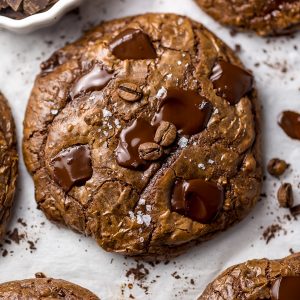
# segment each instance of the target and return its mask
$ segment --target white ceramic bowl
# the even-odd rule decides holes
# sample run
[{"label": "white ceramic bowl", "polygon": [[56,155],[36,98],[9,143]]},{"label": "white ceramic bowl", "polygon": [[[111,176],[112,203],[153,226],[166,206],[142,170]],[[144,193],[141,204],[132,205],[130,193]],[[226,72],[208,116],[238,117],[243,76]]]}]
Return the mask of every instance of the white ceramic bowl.
[{"label": "white ceramic bowl", "polygon": [[4,16],[0,16],[0,28],[5,28],[5,29],[19,33],[27,33],[52,24],[59,20],[65,13],[71,10],[80,5],[83,0],[60,0],[51,7],[51,8],[44,12],[35,14],[20,20],[15,20]]}]

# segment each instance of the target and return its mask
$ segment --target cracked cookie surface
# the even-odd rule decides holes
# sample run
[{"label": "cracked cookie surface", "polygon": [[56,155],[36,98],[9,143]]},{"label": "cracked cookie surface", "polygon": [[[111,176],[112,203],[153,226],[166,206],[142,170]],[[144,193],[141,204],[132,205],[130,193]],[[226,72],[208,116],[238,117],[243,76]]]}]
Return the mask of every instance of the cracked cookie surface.
[{"label": "cracked cookie surface", "polygon": [[[42,64],[42,72],[37,78],[28,104],[24,125],[23,153],[27,167],[34,179],[37,203],[49,219],[66,225],[75,230],[92,237],[106,250],[124,254],[148,257],[178,255],[193,243],[206,240],[245,217],[255,204],[260,194],[261,177],[260,148],[258,121],[258,108],[251,74],[244,70],[240,62],[226,45],[200,24],[185,17],[168,14],[147,14],[103,23],[88,33],[80,40],[54,53],[50,59]],[[211,192],[211,200],[206,190]]]},{"label": "cracked cookie surface", "polygon": [[0,284],[0,299],[6,300],[8,299],[29,300],[55,299],[74,300],[99,300],[99,298],[95,295],[86,289],[72,283],[63,280],[59,280],[50,278],[37,278],[35,279],[31,279],[16,281],[9,282]]},{"label": "cracked cookie surface", "polygon": [[197,3],[209,14],[218,21],[226,25],[233,26],[241,29],[252,30],[263,36],[288,34],[299,28],[300,24],[300,0],[251,0],[247,1],[243,0],[234,1],[230,0],[196,0]]},{"label": "cracked cookie surface", "polygon": [[300,284],[300,254],[294,254],[286,258],[278,260],[259,259],[255,260],[251,260],[241,264],[230,267],[226,270],[211,283],[207,287],[202,295],[197,300],[255,300],[259,299],[286,300],[290,300],[299,299]]},{"label": "cracked cookie surface", "polygon": [[16,144],[15,127],[12,115],[10,109],[6,100],[0,92],[0,239],[5,233],[6,225],[9,219],[11,211],[15,189],[17,177],[18,159],[16,148]]}]

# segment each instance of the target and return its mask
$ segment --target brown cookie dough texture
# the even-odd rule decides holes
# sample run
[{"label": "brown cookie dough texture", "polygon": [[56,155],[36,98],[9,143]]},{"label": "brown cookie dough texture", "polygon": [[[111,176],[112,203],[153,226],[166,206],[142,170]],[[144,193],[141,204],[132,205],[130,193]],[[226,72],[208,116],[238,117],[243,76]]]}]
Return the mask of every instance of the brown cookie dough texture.
[{"label": "brown cookie dough texture", "polygon": [[202,295],[197,300],[255,300],[260,299],[265,300],[269,299],[276,300],[290,300],[299,299],[300,283],[300,254],[294,254],[286,258],[279,260],[270,260],[266,259],[252,260],[246,262],[229,268],[225,271],[211,283],[207,287]]},{"label": "brown cookie dough texture", "polygon": [[0,238],[4,235],[6,226],[10,216],[10,212],[13,202],[13,198],[15,190],[17,176],[18,162],[18,157],[16,149],[16,143],[15,128],[13,118],[9,107],[3,95],[0,92]]},{"label": "brown cookie dough texture", "polygon": [[185,17],[168,14],[148,14],[103,23],[76,42],[54,53],[50,59],[42,64],[42,73],[37,77],[28,105],[24,126],[24,155],[26,164],[34,180],[38,205],[50,220],[65,224],[72,229],[93,237],[105,250],[137,256],[177,255],[192,243],[206,240],[245,217],[257,201],[260,193],[261,173],[257,119],[256,95],[252,88],[252,78],[227,46],[203,26]]},{"label": "brown cookie dough texture", "polygon": [[196,0],[197,3],[209,14],[218,21],[226,25],[233,26],[241,29],[252,30],[263,36],[286,34],[291,32],[299,28],[300,22],[300,0],[239,0],[235,1],[227,0]]},{"label": "brown cookie dough texture", "polygon": [[63,280],[59,280],[48,278],[37,278],[35,279],[31,279],[16,281],[9,282],[0,284],[0,299],[7,300],[7,299],[30,300],[54,299],[75,300],[99,300],[99,298],[91,292],[79,286],[69,282]]}]

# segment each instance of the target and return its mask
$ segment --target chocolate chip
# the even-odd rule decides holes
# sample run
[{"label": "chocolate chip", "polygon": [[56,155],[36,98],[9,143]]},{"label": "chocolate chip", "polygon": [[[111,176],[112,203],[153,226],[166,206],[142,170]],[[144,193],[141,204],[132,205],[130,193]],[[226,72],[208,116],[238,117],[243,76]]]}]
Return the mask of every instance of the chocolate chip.
[{"label": "chocolate chip", "polygon": [[206,181],[199,179],[195,179],[187,181],[178,180],[175,184],[171,200],[171,207],[172,211],[174,211],[192,219],[193,220],[204,224],[208,224],[214,221],[217,216],[221,210],[224,202],[224,192],[223,188],[215,183]]},{"label": "chocolate chip", "polygon": [[131,59],[154,59],[157,57],[156,52],[154,48],[148,35],[139,29],[128,28],[119,34],[111,41],[109,46],[111,51],[113,55],[122,60]]},{"label": "chocolate chip", "polygon": [[171,123],[166,121],[162,121],[157,129],[155,134],[154,141],[162,146],[166,147],[170,145],[175,141],[177,133],[176,126]]},{"label": "chocolate chip", "polygon": [[283,174],[289,166],[285,161],[277,158],[275,158],[270,160],[267,166],[267,169],[269,173],[270,174],[277,177]]},{"label": "chocolate chip", "polygon": [[59,153],[52,159],[51,164],[53,168],[54,172],[54,178],[59,185],[66,191],[69,191],[72,186],[77,185],[82,185],[88,180],[92,177],[93,172],[91,158],[91,153],[88,145],[78,145],[67,148]]},{"label": "chocolate chip", "polygon": [[179,133],[185,135],[191,135],[196,134],[200,132],[205,129],[210,118],[213,110],[212,104],[205,98],[199,95],[196,91],[179,89],[177,88],[172,88],[167,90],[166,90],[161,101],[160,106],[158,111],[153,118],[152,123],[153,124],[158,126],[162,121],[166,121],[171,123],[175,125]]},{"label": "chocolate chip", "polygon": [[118,87],[118,94],[120,98],[126,101],[133,102],[140,100],[142,98],[143,94],[140,88],[134,83],[126,82],[122,82]]},{"label": "chocolate chip", "polygon": [[140,157],[145,160],[149,160],[151,161],[158,160],[163,154],[163,150],[161,146],[155,143],[151,142],[147,142],[140,145],[138,149]]},{"label": "chocolate chip", "polygon": [[120,139],[119,144],[116,150],[116,157],[117,163],[121,166],[128,168],[135,169],[143,169],[148,166],[148,162],[140,157],[138,149],[141,144],[154,141],[154,139],[156,128],[152,126],[149,122],[142,118],[138,118],[128,127],[123,129],[120,134]]},{"label": "chocolate chip", "polygon": [[239,67],[220,59],[215,64],[212,70],[212,75],[211,73],[210,80],[212,81],[214,89],[216,89],[218,95],[224,98],[232,105],[239,103],[240,99],[252,90],[253,83],[253,79],[252,75],[248,72]]},{"label": "chocolate chip", "polygon": [[298,276],[289,276],[285,277],[279,278],[273,283],[273,285],[271,289],[271,294],[272,300],[297,300],[299,299],[300,291],[300,277]]},{"label": "chocolate chip", "polygon": [[289,208],[293,206],[294,201],[292,187],[290,183],[283,183],[280,187],[278,191],[277,196],[280,207]]},{"label": "chocolate chip", "polygon": [[300,114],[292,111],[285,111],[283,112],[282,112],[279,118],[278,123],[279,125],[289,137],[300,140]]},{"label": "chocolate chip", "polygon": [[113,76],[112,72],[110,72],[104,68],[104,66],[97,64],[95,64],[88,73],[87,73],[80,78],[75,84],[72,89],[70,93],[71,97],[73,98],[79,95],[84,92],[88,92],[98,90],[102,90],[109,82],[112,78]]}]

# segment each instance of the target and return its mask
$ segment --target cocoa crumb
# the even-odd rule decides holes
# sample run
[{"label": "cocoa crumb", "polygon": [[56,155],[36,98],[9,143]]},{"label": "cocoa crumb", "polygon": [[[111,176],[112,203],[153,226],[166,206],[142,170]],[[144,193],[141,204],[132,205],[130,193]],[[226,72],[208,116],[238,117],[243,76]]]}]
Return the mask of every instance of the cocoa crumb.
[{"label": "cocoa crumb", "polygon": [[277,224],[270,225],[272,226],[267,227],[263,233],[263,237],[267,244],[273,239],[277,236],[275,235],[282,230],[284,229],[279,225]]},{"label": "cocoa crumb", "polygon": [[145,279],[149,273],[149,270],[146,268],[145,268],[144,264],[141,264],[137,263],[137,266],[134,268],[130,268],[126,273],[126,277],[130,277],[128,276],[133,275],[134,279],[139,281]]},{"label": "cocoa crumb", "polygon": [[27,227],[27,223],[21,218],[18,218],[17,222],[23,226],[23,227]]},{"label": "cocoa crumb", "polygon": [[19,234],[18,230],[17,228],[13,228],[15,229],[11,232],[9,231],[8,230],[7,235],[9,239],[17,244],[19,244],[21,243],[19,242],[25,238],[25,234]]},{"label": "cocoa crumb", "polygon": [[37,249],[34,242],[32,241],[27,241],[27,242],[29,245],[30,250],[37,250]]},{"label": "cocoa crumb", "polygon": [[176,279],[181,279],[181,277],[177,272],[176,270],[175,272],[170,275]]}]

